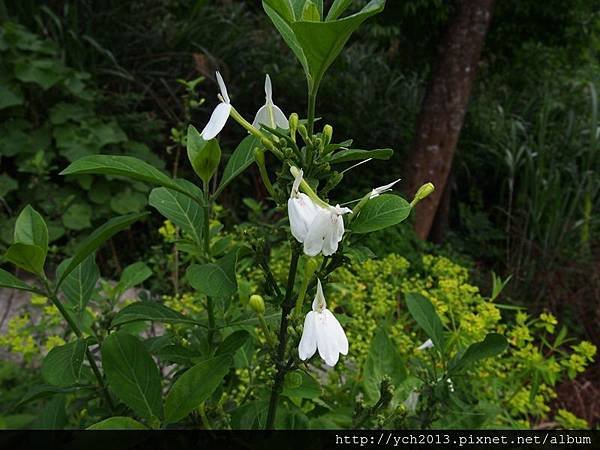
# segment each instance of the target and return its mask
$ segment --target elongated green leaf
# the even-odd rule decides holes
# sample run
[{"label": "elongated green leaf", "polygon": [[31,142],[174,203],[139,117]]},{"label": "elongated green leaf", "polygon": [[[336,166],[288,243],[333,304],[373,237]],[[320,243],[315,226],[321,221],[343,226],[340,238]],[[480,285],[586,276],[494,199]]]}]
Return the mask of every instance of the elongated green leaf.
[{"label": "elongated green leaf", "polygon": [[470,345],[462,356],[453,364],[451,364],[450,371],[452,373],[457,373],[467,369],[479,360],[496,356],[504,351],[507,347],[508,343],[505,337],[496,333],[489,333],[484,339],[484,340]]},{"label": "elongated green leaf", "polygon": [[380,386],[381,382],[385,376],[389,376],[395,386],[399,386],[407,376],[405,364],[400,355],[399,351],[390,338],[387,330],[383,328],[379,328],[375,334],[370,344],[370,349],[364,364],[363,387],[367,398],[372,402],[378,401],[380,394]]},{"label": "elongated green leaf", "polygon": [[128,323],[140,321],[153,321],[167,323],[186,323],[195,325],[206,326],[194,320],[187,318],[180,313],[169,308],[159,303],[147,301],[148,302],[139,302],[133,303],[120,310],[113,319],[111,325],[114,327]]},{"label": "elongated green leaf", "polygon": [[88,427],[87,430],[123,430],[130,429],[143,430],[148,429],[145,425],[129,417],[121,416],[114,416],[101,421],[94,424]]},{"label": "elongated green leaf", "polygon": [[28,291],[34,291],[35,289],[31,286],[22,281],[10,273],[0,268],[0,287],[6,288],[23,290]]},{"label": "elongated green leaf", "polygon": [[66,276],[70,274],[81,262],[100,247],[107,240],[120,231],[126,228],[136,221],[148,215],[145,211],[144,213],[130,214],[113,218],[98,228],[78,245],[73,256],[59,278],[57,285],[60,286],[64,280]]},{"label": "elongated green leaf", "polygon": [[400,196],[389,194],[383,194],[368,201],[359,213],[357,217],[352,221],[349,227],[354,233],[367,233],[379,230],[399,224],[409,216],[411,209],[410,204]]},{"label": "elongated green leaf", "polygon": [[64,345],[54,347],[43,360],[42,367],[42,375],[45,381],[52,385],[65,387],[79,383],[84,358],[87,345],[85,340],[77,340]]},{"label": "elongated green leaf", "polygon": [[186,277],[193,288],[200,292],[212,297],[220,298],[227,297],[234,294],[237,290],[237,283],[235,271],[235,267],[237,259],[237,251],[233,251],[214,263],[199,265],[195,264],[190,266],[186,273]]},{"label": "elongated green leaf", "polygon": [[444,344],[443,327],[440,319],[435,310],[434,306],[428,299],[421,295],[416,293],[407,293],[406,298],[407,306],[410,313],[417,323],[424,331],[438,349],[442,352],[444,348]]},{"label": "elongated green leaf", "polygon": [[202,245],[202,232],[204,220],[204,213],[202,208],[195,202],[188,197],[176,191],[162,187],[152,189],[149,199],[149,204],[155,208],[165,217],[170,220],[192,238],[196,244]]},{"label": "elongated green leaf", "polygon": [[[151,165],[139,159],[127,156],[109,155],[93,155],[86,156],[75,161],[62,171],[60,175],[101,174],[119,176],[141,181],[151,184],[162,186],[172,189],[187,195],[191,196],[192,194],[182,187],[179,183]],[[195,201],[202,202],[202,199],[194,198]]]},{"label": "elongated green leaf", "polygon": [[41,412],[35,425],[35,428],[51,430],[62,429],[67,423],[65,396],[63,395],[54,396],[50,401],[48,401]]},{"label": "elongated green leaf", "polygon": [[42,274],[47,252],[38,246],[20,243],[14,243],[9,247],[4,256],[6,260],[25,270],[38,275]]},{"label": "elongated green leaf", "polygon": [[152,275],[152,271],[145,263],[140,261],[130,265],[125,268],[122,273],[117,287],[118,292],[121,293],[142,283]]},{"label": "elongated green leaf", "polygon": [[[75,308],[78,312],[83,312],[91,297],[100,275],[99,269],[95,261],[95,255],[93,252],[79,264],[65,277],[62,286],[62,290],[71,306]],[[59,276],[70,263],[70,258],[60,264],[57,270]]]},{"label": "elongated green leaf", "polygon": [[326,17],[326,21],[336,20],[351,4],[353,0],[335,0],[330,8],[328,13]]},{"label": "elongated green leaf", "polygon": [[220,384],[224,376],[227,374],[232,363],[231,355],[222,355],[201,362],[197,364],[184,373],[175,383],[167,395],[165,402],[165,423],[173,423],[183,418],[202,403],[207,400],[210,396]]},{"label": "elongated green leaf", "polygon": [[110,387],[123,402],[139,415],[146,418],[162,417],[161,381],[158,368],[150,355],[146,350],[142,342],[135,337],[124,332],[116,332],[108,336],[102,346],[102,364]]},{"label": "elongated green leaf", "polygon": [[230,334],[218,347],[216,351],[216,355],[228,354],[233,355],[247,342],[250,337],[250,335],[247,331],[243,330],[239,330]]},{"label": "elongated green leaf", "polygon": [[329,162],[332,164],[361,160],[369,159],[369,158],[381,160],[388,160],[393,154],[393,150],[388,148],[384,149],[365,150],[357,149],[346,149],[335,153],[330,157]]},{"label": "elongated green leaf", "polygon": [[231,155],[226,165],[219,185],[214,195],[214,197],[218,196],[224,188],[254,162],[254,148],[260,145],[260,144],[257,138],[253,136],[248,136],[241,141],[241,142]]},{"label": "elongated green leaf", "polygon": [[202,355],[198,352],[193,350],[193,349],[176,344],[171,344],[157,350],[152,353],[162,361],[173,363],[189,365],[193,362],[197,362]]},{"label": "elongated green leaf", "polygon": [[62,387],[47,385],[40,385],[32,388],[25,395],[17,404],[15,407],[19,407],[29,402],[46,398],[53,396],[53,395],[70,393],[85,389],[95,389],[95,386],[78,386]]}]

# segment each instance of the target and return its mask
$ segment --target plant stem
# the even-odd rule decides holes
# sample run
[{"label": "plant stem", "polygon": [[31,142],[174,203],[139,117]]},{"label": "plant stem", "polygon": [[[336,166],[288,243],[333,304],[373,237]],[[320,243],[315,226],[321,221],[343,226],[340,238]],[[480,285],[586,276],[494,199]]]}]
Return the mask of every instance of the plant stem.
[{"label": "plant stem", "polygon": [[307,129],[309,137],[313,136],[314,126],[315,114],[316,104],[316,100],[318,89],[318,85],[314,84],[316,85],[309,87],[308,102],[308,118],[307,116],[308,124]]},{"label": "plant stem", "polygon": [[209,183],[203,180],[203,187],[205,199],[204,212],[204,234],[203,238],[204,244],[204,251],[206,258],[209,258],[210,248],[210,212],[211,214],[210,201],[211,201],[209,193]]},{"label": "plant stem", "polygon": [[265,429],[272,429],[274,424],[278,403],[280,391],[283,383],[287,368],[284,361],[287,342],[288,315],[293,307],[292,298],[298,262],[301,253],[293,243],[292,254],[288,276],[285,298],[282,304],[282,312],[279,333],[279,341],[276,358],[277,371],[271,393],[268,412]]},{"label": "plant stem", "polygon": [[[52,289],[47,279],[43,279],[46,290],[46,294],[50,299],[54,305],[59,311],[77,337],[80,339],[84,336],[81,331],[69,313],[64,307]],[[110,396],[106,385],[95,360],[94,357],[86,345],[86,356],[101,389],[104,398],[111,412],[114,413],[114,405]]]}]

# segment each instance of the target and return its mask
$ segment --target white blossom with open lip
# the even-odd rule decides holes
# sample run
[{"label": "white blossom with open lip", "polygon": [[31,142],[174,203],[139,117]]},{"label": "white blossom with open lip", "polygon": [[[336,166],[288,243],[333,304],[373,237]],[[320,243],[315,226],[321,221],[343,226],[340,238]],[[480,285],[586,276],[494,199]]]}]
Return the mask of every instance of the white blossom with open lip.
[{"label": "white blossom with open lip", "polygon": [[345,230],[342,215],[351,212],[350,208],[329,205],[325,207],[318,205],[306,194],[299,192],[299,188],[304,173],[300,169],[294,181],[288,204],[288,213],[292,235],[300,242],[304,244],[304,253],[309,256],[315,256],[321,252],[324,256],[329,256],[336,252]]},{"label": "white blossom with open lip", "polygon": [[272,96],[272,87],[271,80],[268,73],[265,78],[265,92],[266,102],[257,112],[254,120],[252,124],[255,128],[259,128],[261,124],[262,124],[274,129],[278,127],[284,129],[289,129],[289,123],[287,118],[280,108],[274,104]]},{"label": "white blossom with open lip", "polygon": [[210,140],[217,136],[223,129],[229,117],[232,107],[224,81],[218,70],[216,74],[217,81],[220,89],[220,96],[221,102],[213,111],[208,123],[201,132],[201,135],[204,140]]},{"label": "white blossom with open lip", "polygon": [[331,311],[326,308],[326,304],[320,280],[317,278],[317,291],[312,304],[312,310],[306,316],[302,335],[298,349],[300,359],[304,361],[312,357],[318,349],[320,357],[324,360],[326,364],[332,367],[338,362],[340,354],[347,355],[349,346],[347,338],[342,327]]}]

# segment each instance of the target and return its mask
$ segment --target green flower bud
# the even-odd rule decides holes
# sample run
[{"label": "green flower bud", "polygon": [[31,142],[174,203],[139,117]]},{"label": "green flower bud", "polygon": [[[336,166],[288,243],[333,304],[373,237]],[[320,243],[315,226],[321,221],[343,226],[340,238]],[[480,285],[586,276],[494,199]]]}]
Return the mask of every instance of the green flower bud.
[{"label": "green flower bud", "polygon": [[331,125],[328,124],[324,126],[323,131],[323,143],[324,145],[328,145],[331,141],[332,139],[333,129]]},{"label": "green flower bud", "polygon": [[295,143],[296,137],[295,137],[299,122],[299,117],[297,113],[292,113],[289,117],[289,121],[288,119],[289,124],[290,136],[291,138]]},{"label": "green flower bud", "polygon": [[423,185],[419,188],[410,204],[413,207],[420,201],[422,200],[431,194],[435,189],[434,185],[430,182]]},{"label": "green flower bud", "polygon": [[259,295],[255,294],[250,296],[249,303],[248,303],[251,309],[255,311],[258,315],[263,315],[265,311],[265,306],[263,298]]}]

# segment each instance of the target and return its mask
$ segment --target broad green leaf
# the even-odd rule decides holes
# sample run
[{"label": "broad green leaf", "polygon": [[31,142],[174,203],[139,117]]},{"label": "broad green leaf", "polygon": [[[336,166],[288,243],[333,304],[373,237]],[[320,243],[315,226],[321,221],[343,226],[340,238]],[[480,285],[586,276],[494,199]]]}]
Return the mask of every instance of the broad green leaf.
[{"label": "broad green leaf", "polygon": [[348,227],[355,233],[367,233],[379,230],[399,224],[409,216],[411,209],[410,204],[400,196],[392,194],[382,194],[368,201]]},{"label": "broad green leaf", "polygon": [[450,371],[452,373],[457,373],[469,368],[476,362],[479,360],[496,356],[503,352],[507,348],[508,343],[505,337],[496,333],[488,333],[484,339],[484,340],[470,345],[461,357],[453,364],[451,364]]},{"label": "broad green leaf", "polygon": [[215,354],[217,355],[228,354],[233,355],[247,342],[250,337],[250,335],[247,331],[243,330],[239,330],[232,333],[224,339],[224,340],[218,347]]},{"label": "broad green leaf", "polygon": [[102,345],[102,365],[110,387],[121,400],[137,414],[145,418],[162,417],[162,396],[161,380],[158,368],[140,340],[133,336],[124,332],[117,332],[109,335]]},{"label": "broad green leaf", "polygon": [[170,344],[153,352],[154,355],[164,362],[189,365],[193,362],[196,362],[201,356],[201,354],[193,349],[176,344]]},{"label": "broad green leaf", "polygon": [[[127,156],[107,155],[92,155],[83,157],[72,163],[59,174],[64,175],[99,174],[119,176],[141,181],[151,184],[163,186],[180,192],[186,195],[191,194],[182,188],[179,184],[164,173],[153,166],[139,159]],[[202,202],[201,199],[194,198],[195,201]]]},{"label": "broad green leaf", "polygon": [[68,207],[65,211],[62,217],[62,224],[68,229],[79,231],[92,226],[91,222],[92,216],[92,209],[88,204],[76,203]]},{"label": "broad green leaf", "polygon": [[221,181],[214,195],[214,198],[218,196],[224,188],[254,162],[254,148],[260,145],[260,144],[257,138],[253,136],[248,136],[241,141],[241,142],[231,155],[226,165],[221,178]]},{"label": "broad green leaf", "polygon": [[67,425],[67,419],[65,407],[65,395],[58,395],[47,402],[37,420],[34,428],[52,430],[61,429]]},{"label": "broad green leaf", "polygon": [[87,430],[124,430],[128,429],[143,430],[149,429],[141,423],[129,417],[123,416],[114,416],[101,421],[94,424],[88,427]]},{"label": "broad green leaf", "polygon": [[123,271],[117,286],[117,292],[122,293],[142,283],[152,275],[152,271],[145,263],[140,261],[127,266]]},{"label": "broad green leaf", "polygon": [[202,179],[204,183],[208,183],[214,174],[219,164],[221,157],[221,151],[219,143],[216,139],[211,139],[207,141],[203,138],[193,125],[189,125],[188,128],[186,144],[188,158],[196,174]]},{"label": "broad green leaf", "polygon": [[443,327],[440,319],[435,310],[434,306],[428,299],[421,295],[416,293],[408,293],[406,296],[406,301],[408,309],[410,313],[417,323],[425,332],[440,352],[444,352],[444,344]]},{"label": "broad green leaf", "polygon": [[404,362],[402,359],[398,350],[389,336],[387,330],[383,328],[379,328],[372,339],[367,357],[364,364],[363,373],[363,388],[368,399],[373,402],[377,401],[380,396],[380,383],[385,376],[389,376],[395,386],[399,386],[407,375]]},{"label": "broad green leaf", "polygon": [[47,252],[38,246],[19,243],[15,243],[10,246],[4,255],[5,259],[11,262],[17,266],[23,269],[38,275],[42,274]]},{"label": "broad green leaf", "polygon": [[17,190],[19,185],[17,181],[6,174],[0,174],[0,198],[4,197],[9,193],[13,191]]},{"label": "broad green leaf", "polygon": [[393,154],[393,150],[388,148],[383,149],[366,150],[356,149],[345,149],[335,153],[328,159],[331,164],[336,164],[346,162],[369,159],[369,158],[381,160],[388,160]]},{"label": "broad green leaf", "polygon": [[30,291],[35,291],[35,289],[19,279],[10,273],[0,268],[0,287],[6,288],[23,290]]},{"label": "broad green leaf", "polygon": [[221,383],[223,378],[228,372],[232,363],[231,355],[221,355],[201,362],[192,367],[179,377],[167,395],[165,402],[165,423],[173,423],[178,421],[183,418],[202,403],[207,400],[210,396]]},{"label": "broad green leaf", "polygon": [[47,227],[43,217],[28,204],[20,213],[15,223],[14,235],[13,239],[14,243],[7,251],[6,258],[15,264],[24,269],[37,274],[42,274],[48,248],[48,242],[49,240]]},{"label": "broad green leaf", "polygon": [[15,407],[19,407],[29,402],[46,398],[50,397],[57,394],[63,394],[70,393],[85,389],[89,389],[93,390],[97,388],[94,386],[78,386],[62,387],[47,385],[40,385],[32,388],[25,395],[19,402]]},{"label": "broad green leaf", "polygon": [[25,99],[21,87],[17,84],[12,82],[8,79],[3,76],[0,76],[0,110],[6,108],[14,106],[22,105]]},{"label": "broad green leaf", "polygon": [[[93,252],[79,264],[65,277],[62,286],[62,290],[69,303],[80,313],[84,310],[92,295],[97,282],[100,276],[99,269],[95,261],[95,255]],[[57,270],[59,276],[70,263],[71,259],[67,259],[60,264]]]},{"label": "broad green leaf", "polygon": [[64,345],[54,347],[43,360],[41,372],[43,377],[46,382],[52,385],[65,387],[79,383],[83,363],[87,346],[85,340],[77,340]]},{"label": "broad green leaf", "polygon": [[202,265],[194,264],[189,267],[186,273],[186,277],[190,284],[194,289],[211,297],[221,298],[233,295],[237,290],[237,283],[236,279],[235,268],[237,257],[237,250],[234,250],[216,262]]},{"label": "broad green leaf", "polygon": [[196,244],[202,245],[202,232],[204,220],[204,213],[202,208],[195,202],[188,197],[176,191],[162,187],[152,189],[149,199],[149,204],[158,210],[164,216],[180,228],[193,239]]},{"label": "broad green leaf", "polygon": [[78,245],[73,256],[59,278],[57,285],[60,286],[64,280],[66,276],[70,274],[80,263],[92,253],[96,251],[104,242],[120,231],[128,227],[136,221],[148,215],[148,213],[140,213],[136,214],[131,214],[114,218],[108,221],[98,228]]},{"label": "broad green leaf", "polygon": [[302,370],[296,370],[287,374],[284,383],[282,395],[293,398],[306,398],[310,399],[318,397],[321,395],[321,387],[318,381],[313,376]]},{"label": "broad green leaf", "polygon": [[204,325],[192,319],[187,318],[180,313],[169,308],[157,302],[146,301],[133,303],[120,310],[113,319],[111,323],[112,327],[138,321],[153,321],[167,323],[185,323],[204,326]]}]

